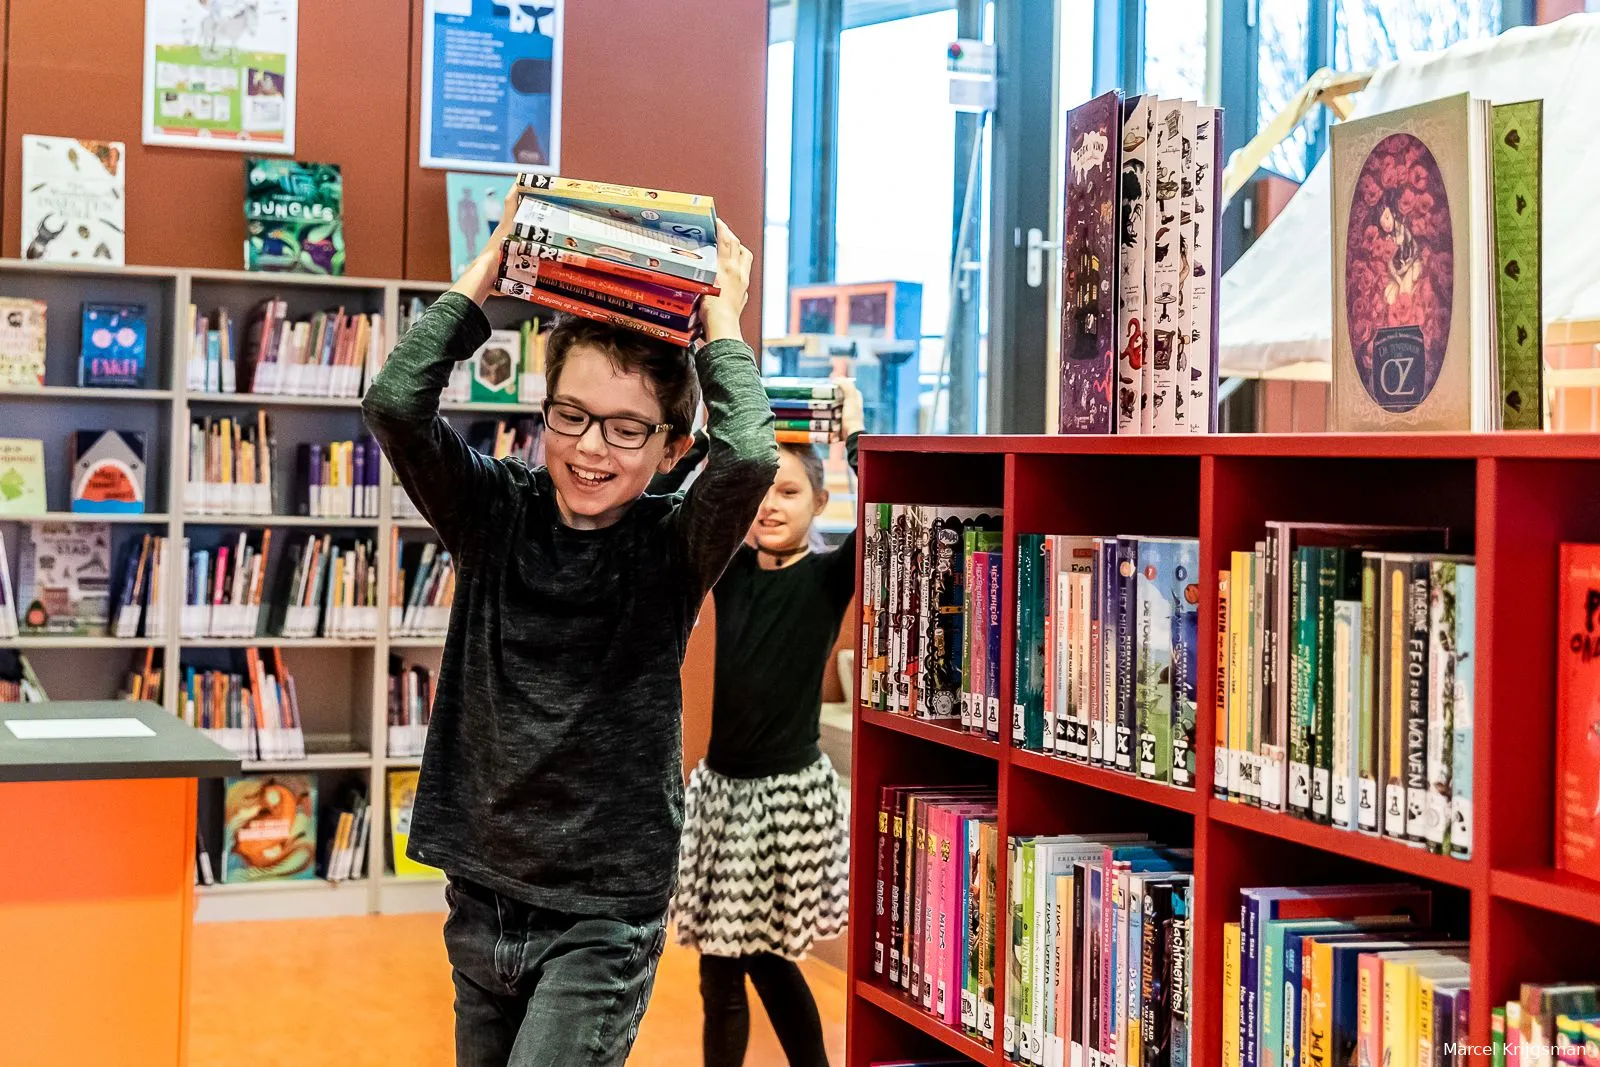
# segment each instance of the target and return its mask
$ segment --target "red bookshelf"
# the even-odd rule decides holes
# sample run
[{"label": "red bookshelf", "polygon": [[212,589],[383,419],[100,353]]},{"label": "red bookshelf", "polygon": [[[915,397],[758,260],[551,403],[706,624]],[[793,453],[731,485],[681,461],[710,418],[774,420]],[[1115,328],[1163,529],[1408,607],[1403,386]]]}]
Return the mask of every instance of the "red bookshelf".
[{"label": "red bookshelf", "polygon": [[998,788],[1000,835],[1138,830],[1195,849],[1193,1062],[1208,1067],[1221,1061],[1222,924],[1237,915],[1241,887],[1349,880],[1416,880],[1436,887],[1442,919],[1472,940],[1473,1043],[1488,1044],[1490,1005],[1516,997],[1520,981],[1589,976],[1600,953],[1600,885],[1553,870],[1556,550],[1563,540],[1600,540],[1600,435],[1261,435],[1194,437],[867,437],[862,440],[858,502],[1003,506],[1006,519],[1001,695],[1011,692],[1015,547],[1017,533],[1182,535],[1200,538],[1202,574],[1215,576],[1233,550],[1250,548],[1268,520],[1443,523],[1472,546],[1478,561],[1473,857],[1462,860],[1213,798],[1210,755],[1215,731],[1212,679],[1216,663],[1214,580],[1202,586],[1198,784],[1192,792],[991,742],[946,728],[857,708],[852,761],[852,864],[847,1065],[954,1052],[983,1065],[1002,1058],[873,982],[871,934],[879,789],[888,783],[990,784]]}]

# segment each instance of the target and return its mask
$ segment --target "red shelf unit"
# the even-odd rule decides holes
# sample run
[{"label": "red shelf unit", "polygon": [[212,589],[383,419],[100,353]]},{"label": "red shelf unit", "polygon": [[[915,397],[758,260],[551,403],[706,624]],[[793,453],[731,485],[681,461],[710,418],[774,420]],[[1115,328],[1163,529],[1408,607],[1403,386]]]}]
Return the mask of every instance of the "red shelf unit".
[{"label": "red shelf unit", "polygon": [[1472,940],[1473,1043],[1488,1043],[1490,1005],[1515,997],[1521,980],[1592,977],[1600,951],[1600,885],[1553,871],[1556,546],[1565,540],[1600,540],[1600,436],[1521,434],[1327,435],[1101,438],[1048,436],[863,438],[858,502],[1002,506],[1006,515],[1001,697],[1010,700],[1016,534],[1180,534],[1200,538],[1202,574],[1215,576],[1233,550],[1250,548],[1268,520],[1444,523],[1474,545],[1478,568],[1473,857],[1466,861],[1213,798],[1210,758],[1215,732],[1212,679],[1216,665],[1214,580],[1202,584],[1198,784],[1192,793],[858,707],[853,742],[849,1040],[846,1065],[954,1052],[983,1065],[1002,1058],[874,983],[871,940],[878,795],[883,784],[985,782],[998,788],[1001,835],[1138,830],[1195,848],[1193,1061],[1211,1067],[1221,1061],[1222,925],[1237,914],[1241,887],[1404,877],[1437,886],[1445,914]]}]

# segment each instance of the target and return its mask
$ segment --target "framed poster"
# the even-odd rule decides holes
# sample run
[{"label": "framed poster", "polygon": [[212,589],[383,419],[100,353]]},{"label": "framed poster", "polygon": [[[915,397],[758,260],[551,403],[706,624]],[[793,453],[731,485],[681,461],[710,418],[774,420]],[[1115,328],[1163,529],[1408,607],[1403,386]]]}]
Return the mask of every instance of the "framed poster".
[{"label": "framed poster", "polygon": [[144,144],[247,151],[255,153],[292,154],[294,150],[298,12],[298,0],[146,0],[143,136]]},{"label": "framed poster", "polygon": [[431,168],[510,173],[521,171],[557,173],[559,160],[562,70],[563,0],[424,0],[421,93],[420,166]]}]

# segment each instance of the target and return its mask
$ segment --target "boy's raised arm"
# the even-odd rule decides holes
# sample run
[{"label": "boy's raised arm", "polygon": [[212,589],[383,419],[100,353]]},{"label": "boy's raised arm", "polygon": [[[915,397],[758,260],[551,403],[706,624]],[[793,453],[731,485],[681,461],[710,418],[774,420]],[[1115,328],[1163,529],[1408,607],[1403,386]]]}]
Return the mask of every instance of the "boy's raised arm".
[{"label": "boy's raised arm", "polygon": [[746,299],[751,255],[725,225],[718,221],[720,296],[703,298],[700,310],[708,341],[696,354],[696,370],[707,411],[707,463],[675,514],[692,565],[704,593],[716,581],[743,540],[778,467],[773,415],[751,348],[741,339],[739,320]]},{"label": "boy's raised arm", "polygon": [[[498,495],[503,475],[497,463],[473,449],[439,413],[439,400],[456,363],[467,358],[487,341],[491,328],[480,306],[492,282],[494,267],[486,250],[453,288],[434,303],[399,342],[369,387],[361,406],[367,422],[410,497],[450,549],[458,553],[473,522]],[[498,248],[498,230],[486,249]]]}]

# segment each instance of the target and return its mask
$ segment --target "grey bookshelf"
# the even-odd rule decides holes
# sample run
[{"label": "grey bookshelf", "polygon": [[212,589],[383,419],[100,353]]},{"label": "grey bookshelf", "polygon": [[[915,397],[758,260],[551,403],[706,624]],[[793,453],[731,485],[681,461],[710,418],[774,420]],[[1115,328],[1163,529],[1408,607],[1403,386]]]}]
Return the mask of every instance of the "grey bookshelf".
[{"label": "grey bookshelf", "polygon": [[[182,508],[190,412],[225,414],[243,408],[266,408],[277,426],[281,484],[288,485],[293,442],[351,437],[361,432],[359,399],[195,392],[186,388],[187,315],[191,302],[205,315],[225,306],[241,325],[252,307],[269,296],[284,299],[293,317],[329,308],[381,313],[392,345],[402,306],[417,296],[430,303],[447,285],[411,280],[311,276],[135,266],[109,267],[0,259],[0,294],[47,302],[47,375],[44,389],[0,388],[0,422],[7,436],[42,439],[51,511],[35,516],[0,516],[13,577],[17,574],[18,525],[38,521],[112,522],[114,539],[161,531],[178,547],[188,533],[264,528],[374,534],[380,575],[390,574],[394,530],[409,539],[430,536],[424,520],[395,516],[393,480],[386,461],[380,472],[380,506],[377,518],[327,519],[297,515],[229,516],[192,513]],[[388,875],[387,770],[418,767],[418,757],[387,754],[387,668],[390,654],[437,669],[443,638],[390,637],[387,610],[380,607],[376,636],[369,639],[181,638],[182,569],[173,566],[168,573],[166,638],[31,636],[0,640],[0,647],[25,651],[53,699],[107,699],[146,649],[161,649],[165,666],[164,706],[176,714],[184,654],[247,648],[283,648],[299,692],[309,755],[303,760],[249,762],[246,770],[359,776],[373,808],[366,879],[335,884],[314,880],[198,888],[198,918],[204,921],[399,913],[444,909],[442,879]],[[65,439],[72,429],[114,429],[144,432],[150,448],[147,499],[154,511],[132,516],[92,516],[67,512],[68,459]],[[76,387],[80,305],[86,301],[144,304],[147,308],[147,389],[91,389]],[[536,404],[444,404],[447,417],[515,416],[538,411]],[[537,315],[529,304],[496,298],[489,308],[490,319],[500,328]]]}]

